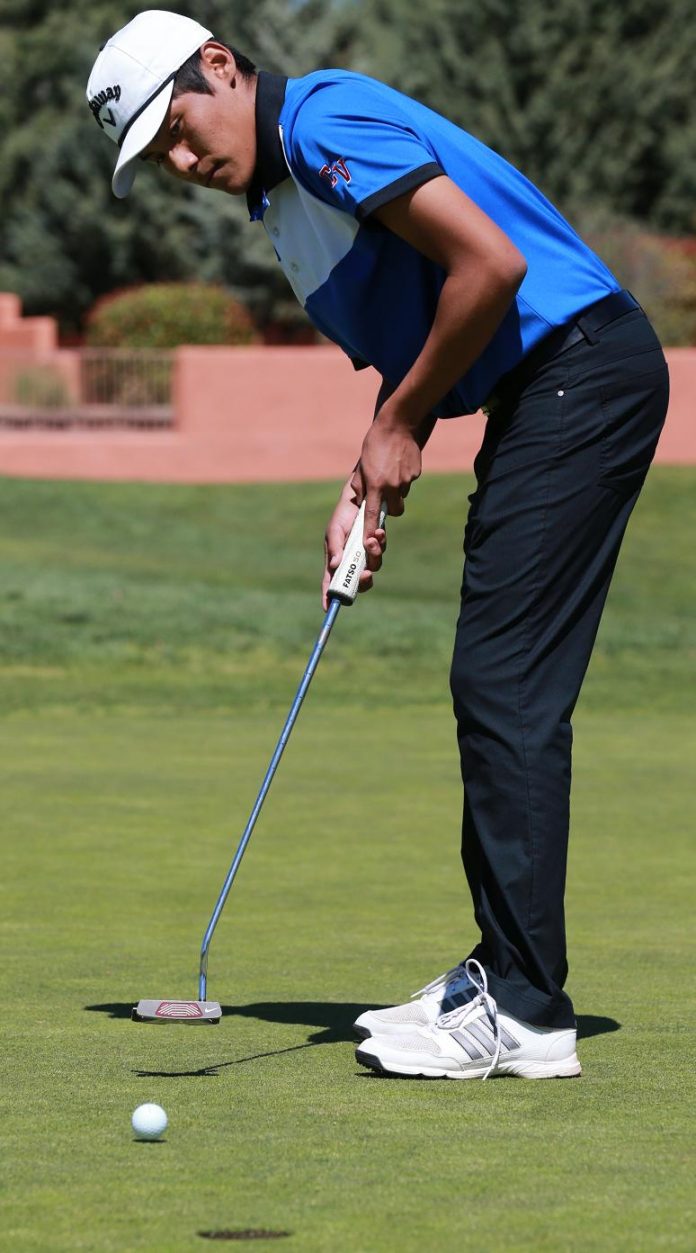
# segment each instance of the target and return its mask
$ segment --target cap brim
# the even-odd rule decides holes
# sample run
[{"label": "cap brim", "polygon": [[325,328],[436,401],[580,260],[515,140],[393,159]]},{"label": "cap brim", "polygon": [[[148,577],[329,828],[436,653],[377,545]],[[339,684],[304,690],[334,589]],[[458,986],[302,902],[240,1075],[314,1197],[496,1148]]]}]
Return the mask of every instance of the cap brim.
[{"label": "cap brim", "polygon": [[165,117],[172,97],[174,83],[172,79],[164,85],[160,91],[135,120],[127,133],[119,154],[112,178],[112,192],[118,198],[125,198],[131,189],[138,171],[140,155],[156,136]]}]

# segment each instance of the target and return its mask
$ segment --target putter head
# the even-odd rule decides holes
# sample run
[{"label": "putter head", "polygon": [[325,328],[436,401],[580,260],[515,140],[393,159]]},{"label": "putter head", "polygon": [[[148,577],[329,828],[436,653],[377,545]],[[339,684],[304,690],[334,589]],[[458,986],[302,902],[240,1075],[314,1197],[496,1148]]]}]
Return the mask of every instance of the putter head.
[{"label": "putter head", "polygon": [[164,1024],[169,1023],[182,1023],[198,1025],[214,1025],[219,1024],[222,1013],[220,1004],[212,1001],[184,1001],[143,999],[131,1011],[131,1019],[136,1022]]}]

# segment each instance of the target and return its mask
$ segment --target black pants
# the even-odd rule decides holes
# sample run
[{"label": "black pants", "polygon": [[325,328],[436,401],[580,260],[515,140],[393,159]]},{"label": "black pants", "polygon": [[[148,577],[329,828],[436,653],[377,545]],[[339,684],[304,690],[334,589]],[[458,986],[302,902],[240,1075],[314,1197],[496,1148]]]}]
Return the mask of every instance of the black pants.
[{"label": "black pants", "polygon": [[530,1023],[554,1028],[574,1025],[573,1003],[563,989],[567,973],[564,907],[571,773],[572,715],[593,646],[624,531],[653,456],[667,408],[668,374],[661,347],[644,313],[636,308],[545,363],[517,394],[505,394],[490,416],[475,467],[477,487],[473,495],[464,538],[465,568],[451,677],[465,794],[462,855],[481,938],[472,955],[485,966],[491,991],[502,1009]]}]

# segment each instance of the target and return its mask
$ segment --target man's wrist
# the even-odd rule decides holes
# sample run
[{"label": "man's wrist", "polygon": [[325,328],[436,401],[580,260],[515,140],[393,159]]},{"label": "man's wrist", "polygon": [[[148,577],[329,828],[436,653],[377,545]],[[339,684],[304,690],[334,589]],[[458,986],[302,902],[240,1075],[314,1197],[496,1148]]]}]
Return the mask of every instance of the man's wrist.
[{"label": "man's wrist", "polygon": [[381,408],[374,419],[384,428],[409,434],[415,437],[420,426],[427,415],[405,402],[395,402],[393,395]]}]

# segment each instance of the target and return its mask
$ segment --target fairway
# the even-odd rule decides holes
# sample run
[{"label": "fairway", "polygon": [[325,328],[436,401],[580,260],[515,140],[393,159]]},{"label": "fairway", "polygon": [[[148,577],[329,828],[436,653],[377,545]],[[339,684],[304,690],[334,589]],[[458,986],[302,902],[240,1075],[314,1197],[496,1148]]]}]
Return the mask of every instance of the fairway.
[{"label": "fairway", "polygon": [[[200,938],[322,619],[318,591],[323,528],[336,485],[213,488],[1,482],[0,545],[3,1005],[1,1246],[14,1250],[204,1250],[204,1232],[259,1230],[280,1235],[256,1245],[309,1253],[451,1250],[691,1250],[694,1224],[690,1119],[693,1106],[693,819],[696,470],[653,470],[628,536],[575,722],[574,785],[568,900],[570,988],[578,1011],[583,1076],[579,1081],[458,1083],[379,1079],[355,1064],[350,1023],[363,1008],[399,1001],[463,956],[475,939],[458,851],[461,796],[447,679],[469,479],[426,478],[409,497],[407,516],[392,523],[386,565],[373,592],[340,615],[210,950],[209,992],[226,1011],[218,1028],[135,1026],[129,1008],[141,997],[194,997]],[[164,1105],[170,1122],[162,1143],[135,1143],[129,1116],[145,1100]]]}]

